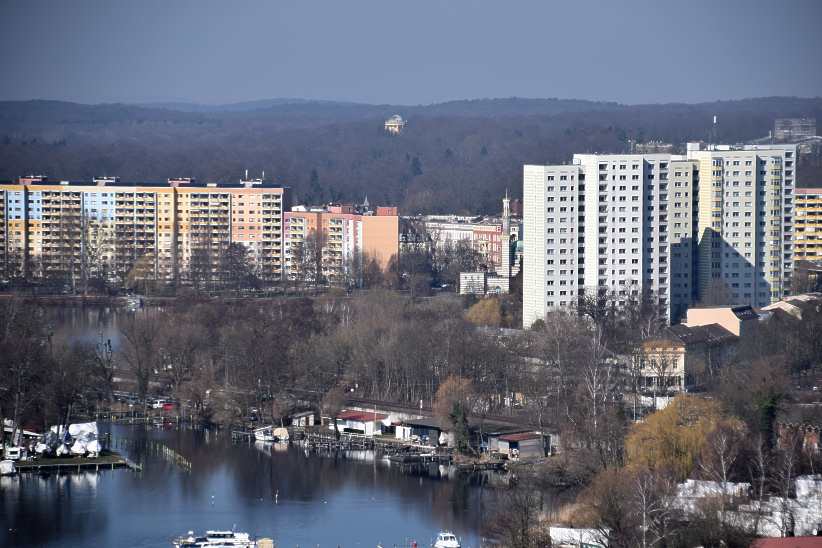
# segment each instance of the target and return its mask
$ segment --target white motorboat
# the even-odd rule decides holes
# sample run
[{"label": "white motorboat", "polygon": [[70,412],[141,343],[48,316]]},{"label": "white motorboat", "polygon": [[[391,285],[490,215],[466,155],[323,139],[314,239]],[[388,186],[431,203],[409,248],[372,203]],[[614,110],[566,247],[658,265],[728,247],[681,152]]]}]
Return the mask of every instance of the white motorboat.
[{"label": "white motorboat", "polygon": [[193,531],[189,531],[185,537],[178,538],[174,542],[174,548],[256,548],[257,544],[255,540],[247,533],[231,531],[215,531],[209,530],[203,535],[194,535]]},{"label": "white motorboat", "polygon": [[254,430],[254,436],[256,441],[271,442],[287,442],[289,439],[288,429],[282,427],[266,426]]},{"label": "white motorboat", "polygon": [[254,429],[254,436],[256,441],[271,442],[275,441],[275,437],[273,432],[274,428],[270,426]]},{"label": "white motorboat", "polygon": [[457,537],[452,533],[448,531],[443,531],[439,533],[434,544],[433,543],[434,548],[460,548],[460,543]]}]

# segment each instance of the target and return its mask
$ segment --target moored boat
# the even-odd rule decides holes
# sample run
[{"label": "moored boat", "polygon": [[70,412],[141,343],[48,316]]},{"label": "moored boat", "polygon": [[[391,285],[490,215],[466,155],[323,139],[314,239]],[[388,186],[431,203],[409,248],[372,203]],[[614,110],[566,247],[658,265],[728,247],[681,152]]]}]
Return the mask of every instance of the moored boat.
[{"label": "moored boat", "polygon": [[258,543],[247,533],[231,531],[219,531],[209,530],[203,535],[194,535],[193,531],[189,531],[186,536],[175,539],[173,544],[175,548],[256,548]]},{"label": "moored boat", "polygon": [[448,531],[443,531],[439,533],[434,544],[433,543],[434,548],[460,548],[460,543],[457,537],[452,533]]},{"label": "moored boat", "polygon": [[256,441],[271,442],[287,442],[289,439],[289,434],[287,429],[282,427],[266,426],[254,430],[254,436]]},{"label": "moored boat", "polygon": [[267,442],[271,442],[275,441],[275,439],[272,426],[266,426],[254,430],[254,436],[255,440],[260,441]]}]

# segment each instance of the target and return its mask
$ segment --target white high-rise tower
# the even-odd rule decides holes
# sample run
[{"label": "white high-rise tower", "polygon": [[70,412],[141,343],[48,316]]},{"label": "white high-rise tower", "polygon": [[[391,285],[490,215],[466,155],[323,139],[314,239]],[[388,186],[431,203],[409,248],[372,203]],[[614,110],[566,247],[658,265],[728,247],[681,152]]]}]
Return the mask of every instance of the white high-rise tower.
[{"label": "white high-rise tower", "polygon": [[629,298],[653,298],[670,321],[676,321],[692,303],[765,305],[784,296],[790,285],[792,262],[793,192],[796,150],[794,145],[736,146],[688,144],[687,154],[574,155],[572,165],[524,166],[524,281],[523,323],[526,328],[553,308],[575,307],[583,295],[606,295],[618,304]]}]

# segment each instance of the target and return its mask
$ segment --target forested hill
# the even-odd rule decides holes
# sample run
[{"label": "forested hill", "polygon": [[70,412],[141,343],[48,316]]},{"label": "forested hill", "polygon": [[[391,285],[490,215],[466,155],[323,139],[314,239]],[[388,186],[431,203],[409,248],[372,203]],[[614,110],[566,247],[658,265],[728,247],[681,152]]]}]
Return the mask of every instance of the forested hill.
[{"label": "forested hill", "polygon": [[[360,200],[366,193],[371,203],[399,203],[403,212],[494,212],[500,209],[500,197],[508,187],[514,196],[520,196],[522,164],[567,162],[574,152],[626,152],[629,140],[661,140],[675,143],[708,138],[712,117],[718,115],[718,140],[731,143],[767,136],[775,118],[809,116],[822,121],[822,99],[773,98],[694,104],[632,105],[560,99],[500,99],[455,101],[425,106],[400,106],[280,99],[216,106],[179,103],[139,105],[110,104],[89,105],[52,101],[0,102],[0,180],[10,180],[27,173],[44,173],[56,178],[89,179],[96,175],[118,175],[125,181],[158,181],[173,176],[192,176],[205,181],[237,181],[246,169],[255,176],[265,170],[266,178],[293,187],[297,201]],[[799,185],[822,186],[822,163],[817,156],[799,166]],[[396,112],[409,121],[402,135],[393,137],[383,132],[383,120]]]}]

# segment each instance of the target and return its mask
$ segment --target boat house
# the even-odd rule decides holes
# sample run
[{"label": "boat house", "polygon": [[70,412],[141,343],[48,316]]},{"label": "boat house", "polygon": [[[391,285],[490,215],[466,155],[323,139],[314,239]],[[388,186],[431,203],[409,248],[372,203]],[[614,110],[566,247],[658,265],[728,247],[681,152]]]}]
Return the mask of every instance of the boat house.
[{"label": "boat house", "polygon": [[315,419],[316,413],[313,411],[305,411],[296,413],[291,416],[291,426],[300,428],[311,427],[315,425]]},{"label": "boat house", "polygon": [[[383,423],[388,417],[388,415],[368,411],[342,410],[335,418],[336,424],[339,431],[348,433],[361,434],[368,436],[372,436],[382,434],[384,424]],[[329,425],[330,430],[334,430],[334,424],[332,421]]]},{"label": "boat house", "polygon": [[438,418],[421,418],[417,419],[407,419],[400,422],[395,428],[395,438],[406,441],[418,441],[423,444],[433,446],[448,445],[453,438],[453,434]]},{"label": "boat house", "polygon": [[485,447],[489,453],[498,453],[509,457],[532,458],[547,456],[557,451],[558,437],[550,434],[545,434],[531,430],[509,430],[494,432],[488,432]]}]

